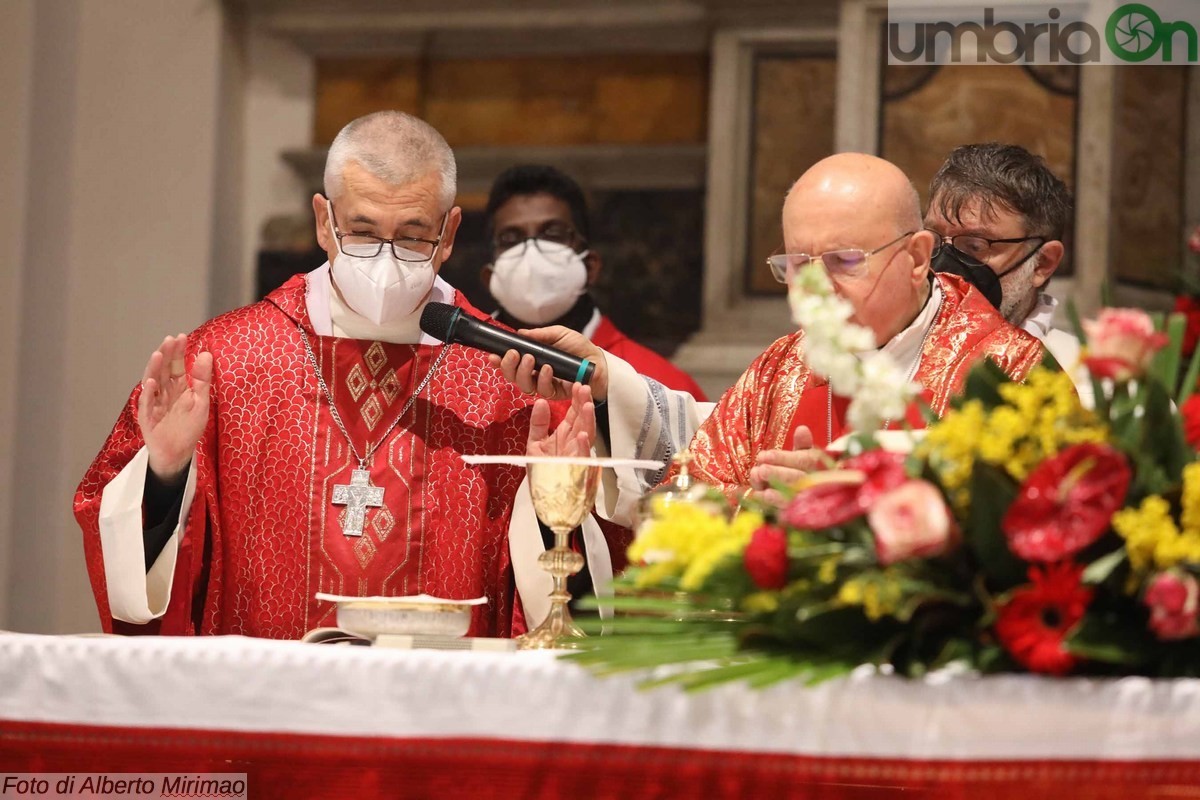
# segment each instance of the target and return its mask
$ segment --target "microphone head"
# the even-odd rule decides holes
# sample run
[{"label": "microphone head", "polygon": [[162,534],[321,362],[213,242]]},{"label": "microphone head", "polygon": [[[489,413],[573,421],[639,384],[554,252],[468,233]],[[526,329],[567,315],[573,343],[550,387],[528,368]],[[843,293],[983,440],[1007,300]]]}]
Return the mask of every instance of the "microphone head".
[{"label": "microphone head", "polygon": [[449,304],[438,302],[428,302],[422,311],[420,319],[420,327],[423,332],[444,342],[448,342],[454,322],[460,312],[458,308]]}]

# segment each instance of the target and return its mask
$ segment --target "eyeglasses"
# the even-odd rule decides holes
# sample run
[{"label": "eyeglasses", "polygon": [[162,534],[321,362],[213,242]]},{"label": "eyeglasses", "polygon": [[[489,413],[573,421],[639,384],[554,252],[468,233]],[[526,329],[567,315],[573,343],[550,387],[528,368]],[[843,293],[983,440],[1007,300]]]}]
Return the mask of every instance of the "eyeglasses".
[{"label": "eyeglasses", "polygon": [[990,260],[1002,254],[1003,251],[993,247],[998,244],[1016,244],[1037,240],[1037,245],[1030,253],[1035,252],[1050,239],[1043,236],[1032,236],[1009,238],[989,239],[981,236],[962,234],[954,236],[943,236],[935,231],[931,231],[939,238],[933,254],[937,255],[945,245],[949,245],[957,252],[958,260],[969,266],[987,266]]},{"label": "eyeglasses", "polygon": [[510,228],[500,231],[493,240],[493,253],[498,255],[520,245],[527,245],[531,241],[540,249],[538,242],[547,242],[574,248],[578,244],[582,244],[586,241],[570,226],[560,222],[554,221],[547,223],[538,229],[535,235],[526,237],[525,232],[515,228]]},{"label": "eyeglasses", "polygon": [[803,254],[774,254],[766,259],[776,280],[781,283],[787,284],[789,274],[793,274],[811,261],[820,261],[831,278],[856,278],[865,275],[868,259],[917,232],[910,231],[873,250],[868,251],[856,248],[851,248],[828,251],[817,255]]},{"label": "eyeglasses", "polygon": [[332,201],[328,202],[335,235],[338,241],[340,251],[348,256],[358,258],[373,258],[378,256],[385,244],[389,245],[393,256],[400,261],[419,262],[431,259],[444,233],[447,215],[443,216],[439,229],[439,238],[431,240],[415,237],[399,237],[391,239],[383,238],[368,234],[354,232],[346,233],[340,231],[334,211]]}]

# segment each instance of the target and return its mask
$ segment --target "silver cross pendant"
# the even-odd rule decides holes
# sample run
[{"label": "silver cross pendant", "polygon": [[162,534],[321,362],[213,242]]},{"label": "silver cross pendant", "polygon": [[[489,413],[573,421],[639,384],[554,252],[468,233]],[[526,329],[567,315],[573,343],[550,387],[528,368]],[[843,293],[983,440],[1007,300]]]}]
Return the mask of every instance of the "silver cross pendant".
[{"label": "silver cross pendant", "polygon": [[381,507],[383,503],[384,488],[371,485],[369,471],[364,469],[356,469],[352,471],[350,484],[334,485],[332,504],[347,506],[346,520],[343,530],[344,535],[362,537],[366,507]]}]

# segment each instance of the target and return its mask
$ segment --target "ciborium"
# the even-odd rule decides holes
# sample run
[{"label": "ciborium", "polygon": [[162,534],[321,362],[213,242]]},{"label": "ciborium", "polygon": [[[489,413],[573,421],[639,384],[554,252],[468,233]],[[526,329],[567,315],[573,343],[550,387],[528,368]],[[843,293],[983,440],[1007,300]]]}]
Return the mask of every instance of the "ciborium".
[{"label": "ciborium", "polygon": [[613,468],[657,471],[663,468],[662,462],[653,461],[581,456],[510,456],[464,455],[463,460],[470,464],[508,464],[526,467],[532,501],[536,515],[554,533],[554,547],[540,554],[537,564],[552,577],[551,605],[546,617],[536,628],[517,638],[519,649],[572,649],[577,639],[585,635],[573,621],[568,606],[571,596],[566,587],[567,579],[581,570],[585,563],[583,556],[569,547],[570,533],[580,526],[594,507],[602,469]]}]

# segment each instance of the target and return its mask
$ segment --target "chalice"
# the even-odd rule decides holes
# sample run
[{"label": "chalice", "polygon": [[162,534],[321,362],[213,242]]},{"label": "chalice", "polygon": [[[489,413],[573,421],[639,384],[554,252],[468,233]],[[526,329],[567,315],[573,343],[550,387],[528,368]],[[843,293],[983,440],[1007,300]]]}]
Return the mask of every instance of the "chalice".
[{"label": "chalice", "polygon": [[571,596],[566,587],[567,578],[579,572],[584,566],[584,557],[568,547],[571,531],[579,527],[594,507],[602,468],[661,471],[663,464],[657,461],[580,456],[511,456],[463,455],[463,460],[469,464],[505,464],[525,466],[534,510],[539,520],[554,532],[554,547],[541,553],[538,559],[539,566],[552,577],[551,605],[545,619],[532,630],[516,638],[520,649],[573,649],[575,640],[585,635],[572,620],[568,606]]},{"label": "chalice", "polygon": [[573,621],[568,605],[571,596],[566,587],[567,578],[579,572],[584,566],[584,557],[569,547],[569,537],[594,507],[601,467],[594,459],[565,457],[559,458],[548,457],[529,462],[527,469],[532,500],[536,516],[554,533],[554,547],[539,555],[538,564],[553,577],[550,609],[545,619],[533,630],[517,638],[519,649],[570,649],[573,645],[571,640],[585,635]]}]

